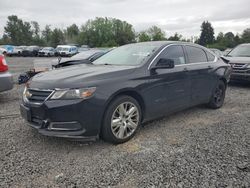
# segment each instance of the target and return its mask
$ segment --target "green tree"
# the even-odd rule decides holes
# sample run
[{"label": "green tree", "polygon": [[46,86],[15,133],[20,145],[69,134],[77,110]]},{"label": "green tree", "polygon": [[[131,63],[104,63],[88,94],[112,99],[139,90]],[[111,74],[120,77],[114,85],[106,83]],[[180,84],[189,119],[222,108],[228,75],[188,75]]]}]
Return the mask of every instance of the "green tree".
[{"label": "green tree", "polygon": [[28,22],[24,22],[15,15],[11,15],[13,16],[8,16],[8,18],[6,26],[4,28],[4,33],[8,39],[9,39],[11,44],[17,45],[21,45],[26,44],[26,45],[31,44],[32,40],[32,35],[33,33],[31,29],[31,24]]},{"label": "green tree", "polygon": [[60,44],[64,44],[65,42],[64,33],[62,32],[63,31],[57,28],[56,28],[52,31],[50,41],[50,45],[53,47],[55,47]]},{"label": "green tree", "polygon": [[151,39],[151,38],[147,32],[145,31],[143,31],[139,33],[138,38],[139,42],[144,42],[152,40]]},{"label": "green tree", "polygon": [[33,21],[31,21],[32,29],[32,30],[34,37],[39,37],[40,35],[40,27],[38,23],[39,22]]},{"label": "green tree", "polygon": [[224,39],[224,45],[225,43],[226,47],[233,48],[235,45],[234,37],[235,39],[235,37],[233,33],[231,32],[227,32],[226,34],[225,32]]},{"label": "green tree", "polygon": [[111,21],[111,26],[112,24],[111,31],[115,32],[114,33],[115,39],[117,45],[122,45],[130,43],[135,41],[135,33],[132,25],[126,22],[127,21],[122,21],[118,19],[113,18],[109,21]]},{"label": "green tree", "polygon": [[69,43],[76,43],[78,39],[77,38],[79,34],[80,31],[79,30],[78,26],[75,24],[70,25],[72,26],[67,27],[66,32],[66,41]]},{"label": "green tree", "polygon": [[216,37],[217,42],[222,42],[224,38],[224,34],[221,32],[220,32],[217,37],[217,39]]},{"label": "green tree", "polygon": [[151,26],[153,27],[149,28],[148,33],[150,36],[152,41],[158,41],[165,40],[165,35],[164,31],[160,30],[162,29],[156,26]]},{"label": "green tree", "polygon": [[135,36],[134,31],[132,25],[124,21],[118,20],[120,19],[108,18],[102,18],[98,17],[93,20],[88,20],[85,25],[82,26],[78,37],[78,41],[82,44],[87,44],[92,47],[106,47],[113,46],[122,45],[136,41],[135,40]]},{"label": "green tree", "polygon": [[201,45],[206,46],[210,44],[213,44],[215,39],[214,34],[214,30],[210,22],[206,21],[204,21],[201,26],[201,33],[199,41],[200,46]]},{"label": "green tree", "polygon": [[45,45],[45,42],[42,38],[40,34],[41,30],[40,32],[40,27],[38,23],[39,22],[33,21],[30,22],[31,24],[33,37],[32,35],[32,43],[36,45],[43,46]]},{"label": "green tree", "polygon": [[43,31],[42,32],[42,38],[47,46],[50,46],[51,45],[51,41],[52,31],[50,27],[50,25],[46,25]]},{"label": "green tree", "polygon": [[182,35],[181,35],[177,33],[175,33],[174,36],[170,36],[168,39],[168,40],[173,41],[180,41],[182,39]]},{"label": "green tree", "polygon": [[243,44],[244,43],[250,43],[250,28],[248,28],[244,30],[242,36],[241,36]]}]

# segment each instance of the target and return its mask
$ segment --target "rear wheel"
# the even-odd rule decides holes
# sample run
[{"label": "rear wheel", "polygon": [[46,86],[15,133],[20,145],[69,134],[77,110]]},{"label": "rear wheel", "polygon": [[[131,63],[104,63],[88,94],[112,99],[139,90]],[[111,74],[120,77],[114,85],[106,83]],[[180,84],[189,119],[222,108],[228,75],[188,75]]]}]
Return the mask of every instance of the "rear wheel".
[{"label": "rear wheel", "polygon": [[105,114],[102,129],[102,138],[106,141],[116,144],[122,143],[127,141],[133,137],[138,129],[140,125],[141,121],[141,110],[140,106],[137,101],[133,98],[129,96],[124,95],[117,98],[113,101],[111,103],[108,107]]},{"label": "rear wheel", "polygon": [[221,80],[220,80],[217,85],[213,93],[209,103],[208,104],[209,107],[215,109],[222,107],[222,106],[224,102],[225,97],[226,87],[225,83]]}]

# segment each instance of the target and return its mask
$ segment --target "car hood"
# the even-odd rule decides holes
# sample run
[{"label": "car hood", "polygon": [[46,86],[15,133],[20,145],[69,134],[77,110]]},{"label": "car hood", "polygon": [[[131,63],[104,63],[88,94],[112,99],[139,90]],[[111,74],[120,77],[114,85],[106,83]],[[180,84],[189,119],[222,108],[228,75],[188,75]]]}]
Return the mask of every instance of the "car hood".
[{"label": "car hood", "polygon": [[134,71],[135,71],[135,67],[131,66],[124,66],[102,65],[88,65],[82,64],[84,65],[77,65],[65,68],[56,69],[48,72],[41,73],[33,77],[32,81],[30,83],[31,88],[47,89],[64,88],[78,88],[82,87],[95,86],[102,81],[109,79],[119,78],[123,76],[126,76]]},{"label": "car hood", "polygon": [[[69,58],[61,58],[60,63],[59,64],[63,64],[69,62],[78,61],[85,60],[82,58],[75,58],[75,59],[71,57]],[[53,65],[58,65],[58,60],[59,59],[54,59],[51,61]]]},{"label": "car hood", "polygon": [[243,64],[250,64],[250,57],[226,57],[228,56],[224,57],[225,59],[229,60],[229,63],[238,64],[236,63]]}]

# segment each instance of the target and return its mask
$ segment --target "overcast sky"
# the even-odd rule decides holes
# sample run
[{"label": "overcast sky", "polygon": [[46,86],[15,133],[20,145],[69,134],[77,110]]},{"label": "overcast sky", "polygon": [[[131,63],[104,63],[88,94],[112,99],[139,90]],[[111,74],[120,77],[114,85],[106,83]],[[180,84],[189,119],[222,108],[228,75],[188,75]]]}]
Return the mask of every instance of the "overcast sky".
[{"label": "overcast sky", "polygon": [[69,0],[65,1],[59,0],[0,0],[0,34],[2,36],[8,15],[16,15],[26,21],[37,21],[42,28],[47,24],[49,24],[53,27],[65,28],[73,23],[81,26],[86,20],[98,17],[112,17],[127,21],[133,25],[136,31],[140,31],[146,29],[152,25],[156,25],[160,27],[166,32],[167,36],[171,35],[176,32],[180,33],[185,37],[198,36],[200,32],[200,26],[203,20],[207,20],[211,22],[215,29],[216,34],[221,31],[223,32],[232,31],[235,33],[241,33],[245,28],[250,27],[250,0],[166,0],[87,0]]}]

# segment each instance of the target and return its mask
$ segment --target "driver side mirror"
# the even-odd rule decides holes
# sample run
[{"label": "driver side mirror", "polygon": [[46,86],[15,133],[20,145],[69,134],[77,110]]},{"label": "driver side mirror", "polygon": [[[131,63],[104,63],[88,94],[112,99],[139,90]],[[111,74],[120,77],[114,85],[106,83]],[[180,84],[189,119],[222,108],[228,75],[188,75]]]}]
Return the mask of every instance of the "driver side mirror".
[{"label": "driver side mirror", "polygon": [[171,69],[175,67],[174,61],[171,59],[166,59],[163,58],[159,59],[159,60],[154,67],[151,67],[151,70],[155,71],[157,69]]}]

